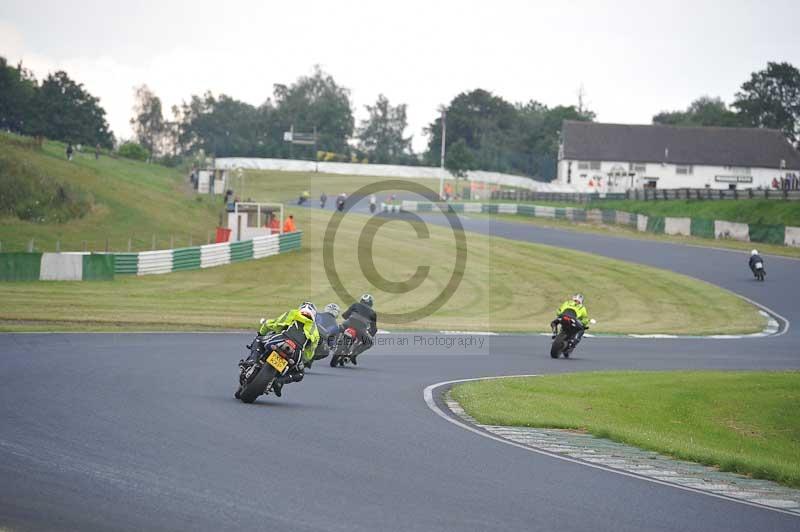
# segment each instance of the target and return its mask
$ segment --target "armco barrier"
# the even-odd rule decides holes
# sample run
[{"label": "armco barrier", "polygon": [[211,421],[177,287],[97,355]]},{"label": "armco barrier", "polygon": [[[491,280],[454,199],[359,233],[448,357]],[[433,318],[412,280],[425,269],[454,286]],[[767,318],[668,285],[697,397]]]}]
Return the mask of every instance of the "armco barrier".
[{"label": "armco barrier", "polygon": [[665,222],[664,217],[658,216],[649,216],[647,222],[647,232],[663,234],[665,227]]},{"label": "armco barrier", "polygon": [[126,274],[149,275],[212,267],[255,258],[261,258],[302,248],[302,231],[278,235],[271,235],[240,242],[212,244],[204,246],[134,253],[87,253],[83,252],[63,253],[0,253],[0,281],[65,280],[113,280],[115,275]]},{"label": "armco barrier", "polygon": [[115,260],[114,267],[114,274],[136,274],[138,270],[138,253],[115,253],[114,256]]},{"label": "armco barrier", "polygon": [[144,252],[139,253],[138,268],[137,275],[162,274],[171,272],[173,263],[173,250],[164,250]]},{"label": "armco barrier", "polygon": [[749,237],[751,242],[761,242],[773,244],[783,245],[785,241],[785,225],[749,224]]},{"label": "armco barrier", "polygon": [[29,281],[38,280],[40,275],[41,261],[42,253],[9,252],[11,253],[0,253],[0,280],[5,281]]},{"label": "armco barrier", "polygon": [[280,236],[280,253],[296,250],[301,248],[302,242],[301,238],[303,234],[300,232],[296,232],[292,233],[285,233]]},{"label": "armco barrier", "polygon": [[66,281],[78,281],[82,280],[83,274],[83,253],[43,253],[41,259],[40,275],[39,280]]},{"label": "armco barrier", "polygon": [[712,220],[697,218],[691,218],[690,231],[691,235],[704,238],[709,238],[713,239],[715,237],[714,226],[714,221]]},{"label": "armco barrier", "polygon": [[715,238],[718,239],[733,239],[743,241],[749,241],[749,228],[747,224],[715,220],[714,224]]},{"label": "armco barrier", "polygon": [[788,246],[800,247],[800,227],[796,227],[786,226],[785,229],[785,235],[784,244]]},{"label": "armco barrier", "polygon": [[647,230],[649,217],[645,215],[639,214],[638,213],[637,218],[636,227],[639,232],[646,232]]},{"label": "armco barrier", "polygon": [[62,253],[22,253],[0,253],[0,281],[72,281],[113,280],[115,272],[115,257],[110,254],[78,252]]},{"label": "armco barrier", "polygon": [[253,258],[256,259],[278,254],[280,251],[280,236],[276,234],[277,235],[273,235],[262,237],[257,237],[253,239]]},{"label": "armco barrier", "polygon": [[664,220],[664,233],[668,235],[677,235],[690,236],[691,232],[691,219],[689,218],[666,217]]},{"label": "armco barrier", "polygon": [[201,252],[201,268],[214,267],[231,263],[230,262],[230,247],[228,243],[219,243],[200,246]]},{"label": "armco barrier", "polygon": [[116,259],[115,255],[111,254],[91,253],[93,254],[84,254],[82,258],[82,280],[86,281],[109,280],[114,280]]},{"label": "armco barrier", "polygon": [[191,247],[187,248],[180,248],[173,250],[172,262],[172,271],[180,271],[198,269],[201,267],[201,251],[199,247]]}]

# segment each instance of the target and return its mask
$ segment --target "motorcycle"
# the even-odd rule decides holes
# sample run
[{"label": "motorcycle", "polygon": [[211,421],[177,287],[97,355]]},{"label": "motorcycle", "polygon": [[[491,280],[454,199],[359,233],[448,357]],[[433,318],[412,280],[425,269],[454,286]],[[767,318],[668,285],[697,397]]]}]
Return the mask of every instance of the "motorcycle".
[{"label": "motorcycle", "polygon": [[371,202],[369,208],[371,213],[375,213],[377,206],[375,202]]},{"label": "motorcycle", "polygon": [[763,262],[758,260],[753,266],[753,273],[755,277],[758,281],[764,281],[766,274]]},{"label": "motorcycle", "polygon": [[292,327],[280,333],[263,336],[257,335],[253,341],[247,347],[250,351],[250,357],[239,362],[239,387],[233,396],[245,403],[252,403],[262,394],[266,395],[271,392],[276,379],[287,374],[302,358],[302,350],[306,340],[305,336],[302,330],[296,327]]},{"label": "motorcycle", "polygon": [[336,349],[331,358],[330,363],[330,367],[343,367],[347,362],[356,365],[354,353],[356,347],[362,345],[355,327],[347,327],[342,333]]},{"label": "motorcycle", "polygon": [[307,197],[301,195],[301,196],[298,197],[297,205],[301,205],[307,201]]},{"label": "motorcycle", "polygon": [[[571,309],[567,309],[564,313],[556,318],[554,327],[554,331],[555,336],[551,345],[550,354],[551,358],[557,359],[562,353],[564,358],[568,358],[576,346],[577,334],[590,328],[588,326],[584,326],[577,318],[575,311]],[[593,324],[597,322],[593,318],[589,323]]]},{"label": "motorcycle", "polygon": [[327,201],[327,197],[326,196],[322,196],[320,199],[320,208],[323,209],[324,209]]},{"label": "motorcycle", "polygon": [[315,352],[313,359],[306,363],[306,367],[310,369],[315,361],[326,358],[336,351],[339,342],[340,332],[338,324],[332,314],[322,312],[317,314],[316,321],[317,329],[320,335],[320,339]]},{"label": "motorcycle", "polygon": [[343,212],[345,205],[345,199],[343,198],[338,198],[336,203],[337,209],[338,211]]}]

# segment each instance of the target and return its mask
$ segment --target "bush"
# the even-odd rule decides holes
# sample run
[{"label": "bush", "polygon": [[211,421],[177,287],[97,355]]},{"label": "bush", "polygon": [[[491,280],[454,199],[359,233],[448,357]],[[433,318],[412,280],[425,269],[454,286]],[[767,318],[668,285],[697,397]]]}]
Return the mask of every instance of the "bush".
[{"label": "bush", "polygon": [[150,156],[149,152],[141,145],[133,142],[127,142],[119,148],[118,152],[120,156],[131,159],[141,161],[147,161]]},{"label": "bush", "polygon": [[3,192],[0,196],[0,216],[11,215],[23,220],[41,223],[53,222],[62,223],[74,218],[80,218],[90,212],[93,204],[93,197],[86,192],[50,177],[42,175],[27,164],[0,156],[0,188]]}]

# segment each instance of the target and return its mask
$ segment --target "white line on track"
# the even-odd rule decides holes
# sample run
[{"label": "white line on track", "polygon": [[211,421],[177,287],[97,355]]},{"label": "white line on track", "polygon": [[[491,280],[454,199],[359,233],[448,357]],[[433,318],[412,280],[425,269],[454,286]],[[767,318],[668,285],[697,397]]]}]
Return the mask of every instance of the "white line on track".
[{"label": "white line on track", "polygon": [[438,388],[459,383],[487,380],[527,377],[538,377],[543,376],[538,374],[530,374],[526,375],[512,375],[476,378],[462,379],[441,382],[430,385],[424,389],[423,396],[428,407],[440,417],[457,426],[478,435],[498,442],[531,452],[568,462],[632,478],[724,500],[797,517],[796,513],[777,508],[702,490],[667,482],[661,480],[587,462],[515,442],[478,429],[444,412],[435,402],[434,393]]}]

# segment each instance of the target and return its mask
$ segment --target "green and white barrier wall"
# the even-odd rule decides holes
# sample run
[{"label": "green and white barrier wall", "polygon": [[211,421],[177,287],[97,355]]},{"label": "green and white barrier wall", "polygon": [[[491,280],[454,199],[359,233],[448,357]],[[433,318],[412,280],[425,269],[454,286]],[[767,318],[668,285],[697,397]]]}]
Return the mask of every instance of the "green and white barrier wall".
[{"label": "green and white barrier wall", "polygon": [[256,259],[300,249],[302,244],[302,231],[278,235],[270,235],[245,241],[214,244],[184,248],[133,253],[0,253],[0,281],[65,280],[112,280],[115,275],[139,275],[158,274],[213,267],[247,260]]},{"label": "green and white barrier wall", "polygon": [[[682,235],[716,239],[730,239],[800,247],[800,227],[762,224],[747,224],[724,221],[695,218],[650,216],[607,209],[560,208],[526,204],[447,203],[447,208],[453,212],[476,213],[495,213],[570,220],[578,222],[587,222],[624,225],[635,227],[638,231],[674,235]],[[439,207],[429,202],[403,201],[400,210],[423,212],[429,212]]]}]

